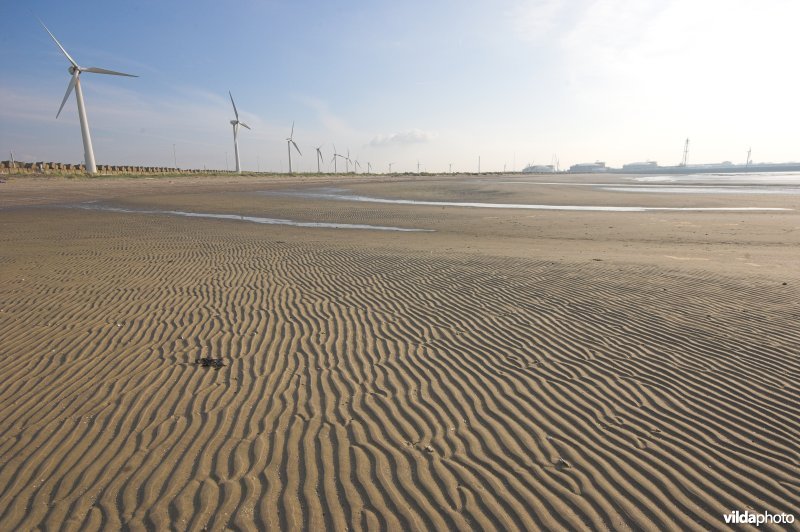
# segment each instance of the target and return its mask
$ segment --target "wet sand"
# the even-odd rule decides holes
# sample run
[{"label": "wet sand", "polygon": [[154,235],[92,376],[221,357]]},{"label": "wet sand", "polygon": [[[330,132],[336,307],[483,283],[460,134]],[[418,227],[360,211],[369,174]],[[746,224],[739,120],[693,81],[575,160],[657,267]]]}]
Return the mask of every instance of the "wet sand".
[{"label": "wet sand", "polygon": [[[662,194],[604,190],[600,187],[493,182],[494,176],[408,179],[254,178],[105,179],[101,180],[15,179],[0,185],[0,416],[0,529],[381,529],[723,530],[723,515],[733,510],[800,514],[800,268],[800,196],[791,194]],[[339,201],[284,193],[333,189],[370,197],[432,201],[684,208],[783,208],[787,211],[626,212],[517,210]],[[182,212],[430,230],[414,232],[267,225],[229,218],[214,219],[121,210]],[[558,176],[559,181],[631,184],[625,177]],[[222,369],[201,367],[198,358],[223,359]],[[551,177],[525,177],[526,182],[552,182]]]}]

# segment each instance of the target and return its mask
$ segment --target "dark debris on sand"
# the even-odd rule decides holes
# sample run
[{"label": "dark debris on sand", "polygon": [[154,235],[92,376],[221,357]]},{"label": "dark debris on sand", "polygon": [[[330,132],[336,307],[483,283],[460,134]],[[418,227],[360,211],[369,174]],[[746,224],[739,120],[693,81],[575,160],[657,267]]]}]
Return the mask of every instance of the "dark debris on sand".
[{"label": "dark debris on sand", "polygon": [[223,359],[219,358],[218,359],[206,358],[199,358],[194,362],[204,367],[212,367],[216,369],[220,368],[225,366]]}]

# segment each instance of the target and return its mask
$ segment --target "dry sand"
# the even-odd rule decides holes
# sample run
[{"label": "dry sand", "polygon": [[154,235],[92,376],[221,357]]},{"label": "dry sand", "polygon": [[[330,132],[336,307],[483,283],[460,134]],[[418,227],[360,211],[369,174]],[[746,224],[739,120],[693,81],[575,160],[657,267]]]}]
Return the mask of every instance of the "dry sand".
[{"label": "dry sand", "polygon": [[[589,187],[510,185],[461,177],[395,181],[185,178],[166,180],[10,179],[0,192],[0,530],[61,529],[423,529],[682,530],[724,529],[723,514],[736,510],[800,513],[800,273],[800,195],[666,195],[608,192]],[[593,212],[510,210],[374,204],[267,195],[255,191],[336,186],[369,196],[465,201],[599,205],[788,207],[780,212]],[[428,234],[307,228],[163,215],[82,210],[66,206],[88,200],[131,209],[158,209],[432,229]],[[196,358],[223,358],[221,369],[200,367]]]}]

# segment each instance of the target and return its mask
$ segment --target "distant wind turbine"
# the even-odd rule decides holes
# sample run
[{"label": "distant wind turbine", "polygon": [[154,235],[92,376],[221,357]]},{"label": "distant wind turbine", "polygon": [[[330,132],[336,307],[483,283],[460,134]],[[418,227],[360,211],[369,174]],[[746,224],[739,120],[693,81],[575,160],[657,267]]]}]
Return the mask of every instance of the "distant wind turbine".
[{"label": "distant wind turbine", "polygon": [[353,163],[354,169],[354,173],[357,173],[357,169],[361,166],[358,160],[354,160],[354,165]]},{"label": "distant wind turbine", "polygon": [[348,148],[347,152],[347,156],[345,157],[346,165],[346,173],[349,173],[349,164],[351,161],[350,157],[349,148]]},{"label": "distant wind turbine", "polygon": [[321,152],[321,146],[319,146],[314,149],[316,149],[317,157],[318,173],[321,173],[320,166],[320,162],[324,160],[322,155]]},{"label": "distant wind turbine", "polygon": [[85,160],[85,167],[88,174],[96,174],[97,171],[86,112],[80,82],[80,73],[86,72],[131,77],[139,77],[134,75],[93,67],[84,68],[79,66],[40,19],[41,24],[68,60],[71,65],[68,69],[72,77],[60,107],[56,116],[57,119],[73,89],[75,90],[84,148]]},{"label": "distant wind turbine", "polygon": [[287,147],[289,159],[289,173],[292,174],[291,155],[291,148],[293,145],[299,155],[303,156],[302,155],[296,143],[293,139],[294,122],[293,121],[290,136],[286,139],[287,143]]},{"label": "distant wind turbine", "polygon": [[337,153],[336,150],[335,145],[333,145],[334,150],[334,154],[332,160],[334,164],[334,173],[338,173],[337,164],[337,158],[346,158],[342,155]]},{"label": "distant wind turbine", "polygon": [[394,163],[392,162],[390,163],[388,163],[388,173],[392,173],[392,166]]},{"label": "distant wind turbine", "polygon": [[370,174],[371,174],[371,163],[369,162],[366,164],[368,165],[367,168],[367,173]]},{"label": "distant wind turbine", "polygon": [[239,120],[238,111],[236,107],[230,91],[229,90],[229,94],[232,104],[233,108],[236,118],[230,121],[233,127],[233,131],[235,150],[235,154],[236,172],[241,173],[240,159],[238,145],[238,130],[240,125],[248,129],[252,129],[249,126]]}]

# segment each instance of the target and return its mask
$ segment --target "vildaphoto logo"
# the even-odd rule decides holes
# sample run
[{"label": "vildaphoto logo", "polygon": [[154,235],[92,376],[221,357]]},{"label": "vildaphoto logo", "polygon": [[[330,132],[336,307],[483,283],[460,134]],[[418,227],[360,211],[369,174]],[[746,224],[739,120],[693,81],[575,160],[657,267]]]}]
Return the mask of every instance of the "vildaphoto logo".
[{"label": "vildaphoto logo", "polygon": [[741,512],[739,511],[732,511],[731,513],[723,515],[724,520],[726,524],[754,524],[758,526],[762,524],[791,524],[795,522],[795,517],[793,514],[781,513],[771,513],[767,511],[760,513],[755,513],[748,511]]}]

